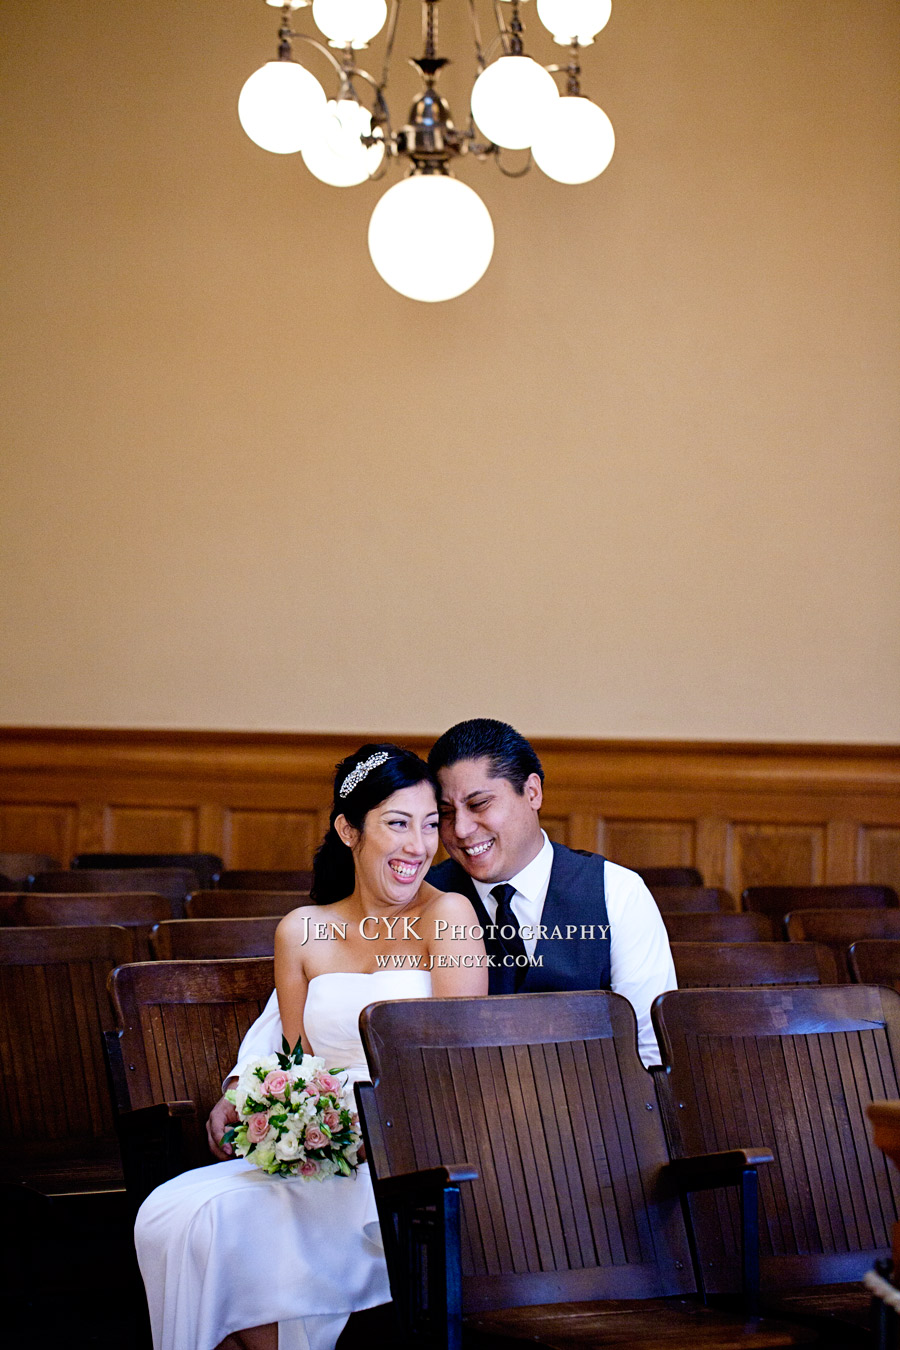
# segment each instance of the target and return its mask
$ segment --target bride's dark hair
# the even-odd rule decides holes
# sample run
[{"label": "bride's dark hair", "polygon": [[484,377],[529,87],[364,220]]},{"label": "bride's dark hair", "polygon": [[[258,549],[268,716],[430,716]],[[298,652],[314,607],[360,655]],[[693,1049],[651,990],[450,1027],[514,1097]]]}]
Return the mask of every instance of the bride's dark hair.
[{"label": "bride's dark hair", "polygon": [[361,831],[366,814],[397,791],[426,781],[438,796],[437,778],[425,761],[412,752],[391,743],[369,743],[337,764],[333,792],[333,803],[327,832],[315,855],[310,900],[319,904],[333,903],[351,894],[355,884],[355,868],[352,854],[335,830],[335,819],[342,814],[351,825]]}]

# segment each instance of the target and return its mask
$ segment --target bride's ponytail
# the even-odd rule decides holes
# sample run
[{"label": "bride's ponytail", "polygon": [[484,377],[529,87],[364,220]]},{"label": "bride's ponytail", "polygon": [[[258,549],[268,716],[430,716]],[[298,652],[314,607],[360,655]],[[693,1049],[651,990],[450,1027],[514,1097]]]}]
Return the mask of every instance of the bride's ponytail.
[{"label": "bride's ponytail", "polygon": [[423,781],[430,783],[437,798],[437,780],[427,764],[414,753],[390,743],[366,744],[337,765],[333,793],[333,804],[327,832],[314,857],[310,901],[319,904],[333,903],[352,894],[355,884],[355,866],[352,852],[336,832],[335,821],[340,814],[357,830],[362,831],[366,814],[395,792]]}]

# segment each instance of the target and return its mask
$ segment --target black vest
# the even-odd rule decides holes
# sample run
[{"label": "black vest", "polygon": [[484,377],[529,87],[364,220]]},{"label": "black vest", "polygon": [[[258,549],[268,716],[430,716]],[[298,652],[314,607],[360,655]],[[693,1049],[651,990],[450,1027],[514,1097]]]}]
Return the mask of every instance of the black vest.
[{"label": "black vest", "polygon": [[[609,927],[604,888],[604,859],[599,855],[577,852],[553,843],[554,859],[540,923],[547,935],[538,937],[534,958],[542,963],[529,967],[520,992],[544,992],[609,989],[611,981]],[[480,923],[487,928],[491,923],[471,879],[462,867],[453,860],[447,860],[430,870],[427,879],[440,890],[464,894],[472,902]],[[503,953],[499,943],[485,933],[485,945],[488,955],[499,959]],[[493,966],[489,973],[489,993],[497,992],[501,971]]]}]

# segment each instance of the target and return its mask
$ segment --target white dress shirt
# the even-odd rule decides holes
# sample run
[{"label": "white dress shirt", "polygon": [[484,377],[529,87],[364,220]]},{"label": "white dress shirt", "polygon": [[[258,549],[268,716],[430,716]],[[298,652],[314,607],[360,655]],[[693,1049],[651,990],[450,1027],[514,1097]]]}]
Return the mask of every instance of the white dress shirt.
[{"label": "white dress shirt", "polygon": [[[652,1002],[660,993],[678,988],[666,929],[654,899],[638,874],[606,860],[604,870],[605,898],[610,928],[611,990],[627,998],[636,1013],[638,1032],[638,1051],[646,1068],[661,1063],[650,1014]],[[553,863],[553,847],[544,831],[542,848],[534,859],[508,881],[516,890],[510,904],[524,932],[523,940],[528,957],[533,957],[538,936],[530,931],[540,923]],[[274,990],[265,1008],[246,1033],[238,1054],[238,1063],[268,1054],[281,1045],[282,1033],[276,994]],[[494,884],[471,879],[491,920],[496,918],[497,901],[490,893]]]}]

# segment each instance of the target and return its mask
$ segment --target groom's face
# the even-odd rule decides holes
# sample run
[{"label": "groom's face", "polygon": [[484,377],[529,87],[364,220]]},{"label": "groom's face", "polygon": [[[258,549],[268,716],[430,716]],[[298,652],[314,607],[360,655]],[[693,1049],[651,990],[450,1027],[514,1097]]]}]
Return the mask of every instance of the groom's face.
[{"label": "groom's face", "polygon": [[538,813],[542,800],[542,782],[536,774],[529,776],[520,795],[507,779],[493,777],[489,758],[459,761],[439,771],[440,793],[440,835],[447,852],[476,880],[491,883],[508,880],[535,858],[543,843]]}]

